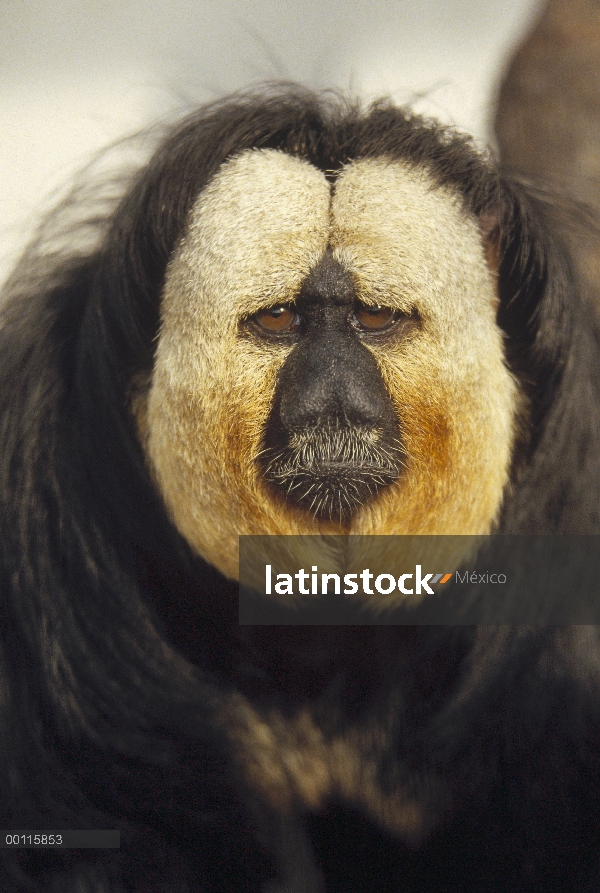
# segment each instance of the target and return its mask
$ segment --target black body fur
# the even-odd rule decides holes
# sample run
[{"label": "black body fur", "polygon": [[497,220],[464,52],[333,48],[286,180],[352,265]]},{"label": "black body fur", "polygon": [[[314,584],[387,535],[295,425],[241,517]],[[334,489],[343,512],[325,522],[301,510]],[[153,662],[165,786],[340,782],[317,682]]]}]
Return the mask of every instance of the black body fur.
[{"label": "black body fur", "polygon": [[335,695],[334,726],[374,712],[382,693],[400,692],[403,708],[388,718],[395,731],[389,778],[398,766],[425,798],[430,778],[443,779],[447,795],[443,820],[416,849],[392,839],[340,803],[305,822],[329,892],[338,891],[592,891],[600,885],[600,646],[596,628],[263,628],[243,633],[237,623],[237,587],[192,555],[170,523],[149,478],[130,414],[131,387],[151,370],[164,272],[194,199],[227,156],[251,146],[282,148],[332,173],[350,158],[382,155],[413,160],[462,193],[467,211],[497,220],[501,250],[499,321],[506,333],[507,358],[530,400],[530,421],[515,452],[512,487],[504,505],[500,531],[514,533],[597,533],[600,502],[600,350],[596,322],[574,283],[567,258],[553,235],[552,201],[505,176],[473,150],[468,140],[383,103],[362,114],[357,108],[289,89],[252,97],[238,97],[202,110],[174,131],[140,173],[109,220],[99,220],[100,246],[87,254],[55,257],[34,248],[10,283],[0,331],[0,545],[0,829],[121,828],[121,850],[3,853],[0,888],[4,893],[186,893],[258,891],[278,870],[264,836],[259,843],[234,771],[231,737],[223,732],[223,710],[241,698],[286,709]]}]

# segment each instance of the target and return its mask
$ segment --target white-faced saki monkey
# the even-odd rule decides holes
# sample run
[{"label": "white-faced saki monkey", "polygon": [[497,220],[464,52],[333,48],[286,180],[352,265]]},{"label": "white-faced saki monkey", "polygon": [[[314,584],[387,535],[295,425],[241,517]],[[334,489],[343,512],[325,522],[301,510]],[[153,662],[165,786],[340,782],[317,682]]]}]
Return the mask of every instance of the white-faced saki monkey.
[{"label": "white-faced saki monkey", "polygon": [[[383,101],[365,109],[343,99],[285,88],[239,95],[201,109],[177,126],[105,211],[68,204],[27,252],[8,283],[0,329],[0,749],[1,893],[397,893],[597,891],[600,885],[600,646],[594,626],[402,624],[242,626],[238,614],[238,535],[391,536],[592,535],[598,532],[600,503],[600,355],[597,326],[554,229],[557,208],[544,193],[511,180],[466,137]],[[119,830],[121,847],[43,845],[25,837],[74,831]],[[534,582],[526,592],[544,621],[544,588]]]}]

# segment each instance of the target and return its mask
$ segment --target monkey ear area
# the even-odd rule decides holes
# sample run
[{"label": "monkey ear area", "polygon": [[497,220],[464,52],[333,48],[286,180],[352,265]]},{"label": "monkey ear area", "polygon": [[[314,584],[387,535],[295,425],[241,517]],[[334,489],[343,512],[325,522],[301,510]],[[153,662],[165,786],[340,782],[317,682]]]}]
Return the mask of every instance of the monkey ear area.
[{"label": "monkey ear area", "polygon": [[485,258],[490,271],[494,274],[498,274],[502,257],[502,223],[503,215],[499,209],[489,209],[480,214],[478,220],[482,238]]}]

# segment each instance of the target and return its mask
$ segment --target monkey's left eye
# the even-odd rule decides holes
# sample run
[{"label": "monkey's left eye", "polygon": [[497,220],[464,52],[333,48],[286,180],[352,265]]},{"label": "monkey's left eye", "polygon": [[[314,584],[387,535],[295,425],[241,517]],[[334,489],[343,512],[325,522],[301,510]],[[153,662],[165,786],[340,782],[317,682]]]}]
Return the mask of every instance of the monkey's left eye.
[{"label": "monkey's left eye", "polygon": [[388,328],[398,319],[399,313],[392,308],[375,305],[369,305],[358,303],[354,306],[353,323],[356,327],[364,330],[373,331],[382,330]]},{"label": "monkey's left eye", "polygon": [[294,307],[286,305],[279,305],[266,310],[260,311],[253,316],[253,321],[266,332],[276,334],[287,333],[298,327],[299,323],[299,316]]}]

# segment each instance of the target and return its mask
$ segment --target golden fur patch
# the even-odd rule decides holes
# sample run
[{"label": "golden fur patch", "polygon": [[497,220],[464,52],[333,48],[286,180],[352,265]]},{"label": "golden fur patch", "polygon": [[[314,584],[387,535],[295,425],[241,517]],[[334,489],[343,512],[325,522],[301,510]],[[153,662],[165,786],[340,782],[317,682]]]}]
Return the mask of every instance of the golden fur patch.
[{"label": "golden fur patch", "polygon": [[281,815],[321,810],[332,800],[341,801],[362,810],[391,834],[413,844],[419,843],[442,815],[449,802],[448,786],[430,774],[419,783],[414,777],[404,776],[398,764],[392,779],[382,785],[382,775],[391,744],[389,729],[370,716],[364,725],[358,724],[340,734],[325,735],[308,709],[302,709],[294,717],[285,717],[275,709],[262,717],[249,704],[240,710],[239,704],[234,712],[227,713],[223,727],[228,729],[233,745],[237,770],[242,785]]}]

